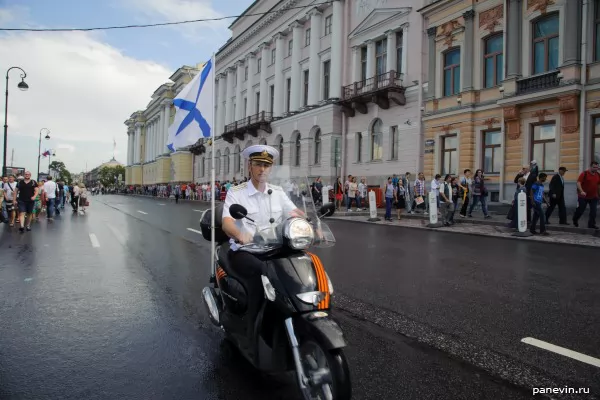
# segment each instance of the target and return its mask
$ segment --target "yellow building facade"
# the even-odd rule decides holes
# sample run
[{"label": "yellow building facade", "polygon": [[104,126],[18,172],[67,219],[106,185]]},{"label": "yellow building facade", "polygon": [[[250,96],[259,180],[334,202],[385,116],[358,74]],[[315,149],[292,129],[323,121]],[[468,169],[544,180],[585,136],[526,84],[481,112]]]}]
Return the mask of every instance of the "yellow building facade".
[{"label": "yellow building facade", "polygon": [[518,171],[533,160],[537,161],[540,172],[555,173],[561,165],[569,169],[565,177],[567,205],[576,203],[575,182],[579,173],[600,153],[600,107],[600,52],[594,48],[600,45],[595,39],[599,35],[596,15],[600,15],[599,0],[584,4],[579,0],[438,0],[427,5],[420,10],[427,28],[425,46],[428,79],[423,114],[425,141],[423,160],[424,172],[429,179],[437,173],[462,174],[464,169],[483,169],[492,202],[512,201],[515,187],[513,180]]},{"label": "yellow building facade", "polygon": [[168,128],[173,122],[175,110],[172,105],[173,99],[193,78],[199,71],[198,67],[182,66],[169,78],[170,82],[161,85],[152,95],[151,100],[146,109],[134,112],[125,122],[128,136],[128,149],[125,181],[127,185],[142,186],[173,183],[187,183],[193,180],[193,163],[192,154],[188,151],[171,152],[166,146],[168,138]]}]

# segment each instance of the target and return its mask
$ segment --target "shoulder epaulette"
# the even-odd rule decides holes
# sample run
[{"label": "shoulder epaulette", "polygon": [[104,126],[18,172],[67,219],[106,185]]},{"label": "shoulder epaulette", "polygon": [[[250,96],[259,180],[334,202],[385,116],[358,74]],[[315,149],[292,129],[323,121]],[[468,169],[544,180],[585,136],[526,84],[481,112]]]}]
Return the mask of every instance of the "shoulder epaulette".
[{"label": "shoulder epaulette", "polygon": [[229,189],[233,191],[238,191],[247,187],[247,182],[245,182],[238,185],[234,186],[233,187]]}]

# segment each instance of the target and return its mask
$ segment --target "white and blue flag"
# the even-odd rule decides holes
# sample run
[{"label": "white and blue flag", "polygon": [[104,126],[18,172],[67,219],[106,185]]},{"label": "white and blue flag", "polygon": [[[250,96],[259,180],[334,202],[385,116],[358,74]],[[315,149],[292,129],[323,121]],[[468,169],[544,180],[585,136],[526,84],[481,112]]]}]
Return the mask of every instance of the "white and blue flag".
[{"label": "white and blue flag", "polygon": [[169,126],[168,135],[167,146],[172,152],[177,149],[195,144],[200,138],[207,138],[212,137],[213,133],[214,119],[214,88],[215,84],[214,69],[214,60],[210,59],[203,67],[200,73],[195,76],[192,80],[177,96],[173,101],[176,112],[173,124]]}]

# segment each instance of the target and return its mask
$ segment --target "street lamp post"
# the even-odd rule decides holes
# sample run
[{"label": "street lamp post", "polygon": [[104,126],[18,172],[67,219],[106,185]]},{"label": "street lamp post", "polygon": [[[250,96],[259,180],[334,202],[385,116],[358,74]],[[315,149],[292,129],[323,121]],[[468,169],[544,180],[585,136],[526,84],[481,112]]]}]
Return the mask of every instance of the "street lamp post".
[{"label": "street lamp post", "polygon": [[37,174],[37,179],[39,180],[40,167],[41,153],[41,145],[42,133],[44,130],[48,132],[47,133],[45,137],[46,140],[50,139],[49,132],[50,134],[50,130],[47,128],[43,128],[40,130],[39,139],[38,155]]},{"label": "street lamp post", "polygon": [[29,87],[24,80],[27,75],[23,69],[19,67],[12,67],[7,70],[6,75],[5,98],[5,104],[4,127],[4,139],[3,158],[3,162],[2,175],[6,175],[7,161],[7,130],[8,126],[7,124],[8,102],[8,90],[9,72],[13,69],[18,69],[22,71],[21,78],[21,82],[16,86],[22,91],[26,91]]}]

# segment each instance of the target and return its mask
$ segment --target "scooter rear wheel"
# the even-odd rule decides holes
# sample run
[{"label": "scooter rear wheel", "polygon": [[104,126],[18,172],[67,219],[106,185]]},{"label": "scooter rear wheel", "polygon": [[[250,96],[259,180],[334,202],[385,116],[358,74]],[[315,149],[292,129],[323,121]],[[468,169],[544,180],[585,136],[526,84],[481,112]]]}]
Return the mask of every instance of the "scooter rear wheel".
[{"label": "scooter rear wheel", "polygon": [[[346,358],[342,350],[338,349],[329,351],[325,350],[321,344],[312,339],[306,339],[301,342],[300,349],[300,353],[301,361],[310,383],[307,389],[303,390],[303,396],[305,400],[347,400],[351,399],[351,386],[349,368]],[[315,384],[323,373],[328,371],[329,375],[325,382]]]}]

